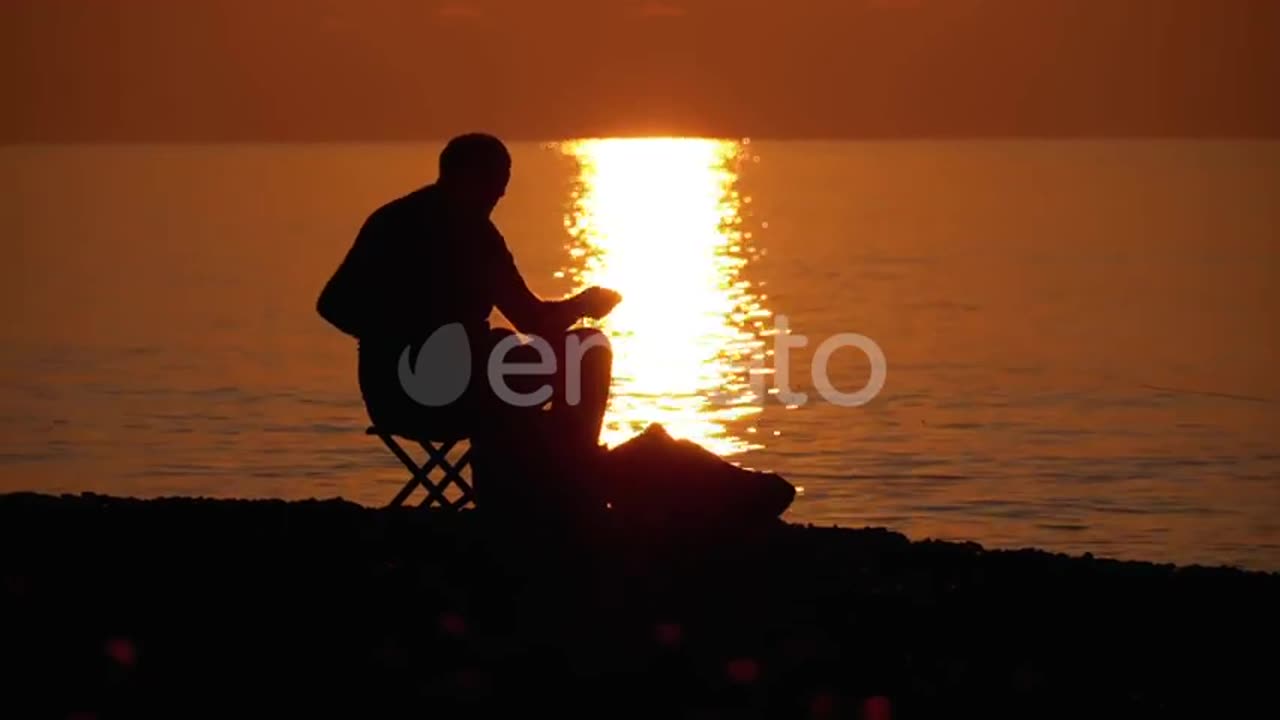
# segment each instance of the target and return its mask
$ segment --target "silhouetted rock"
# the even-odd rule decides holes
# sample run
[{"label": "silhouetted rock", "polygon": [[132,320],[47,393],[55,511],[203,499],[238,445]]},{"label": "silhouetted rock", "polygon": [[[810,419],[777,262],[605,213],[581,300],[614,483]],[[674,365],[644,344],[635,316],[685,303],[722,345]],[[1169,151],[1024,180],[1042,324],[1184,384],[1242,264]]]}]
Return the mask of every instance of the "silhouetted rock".
[{"label": "silhouetted rock", "polygon": [[670,531],[675,527],[704,527],[708,525],[749,525],[778,520],[794,500],[795,488],[779,475],[739,468],[690,441],[673,439],[660,425],[654,424],[632,439],[612,449],[607,458],[608,496],[614,509],[624,520],[663,527]]}]

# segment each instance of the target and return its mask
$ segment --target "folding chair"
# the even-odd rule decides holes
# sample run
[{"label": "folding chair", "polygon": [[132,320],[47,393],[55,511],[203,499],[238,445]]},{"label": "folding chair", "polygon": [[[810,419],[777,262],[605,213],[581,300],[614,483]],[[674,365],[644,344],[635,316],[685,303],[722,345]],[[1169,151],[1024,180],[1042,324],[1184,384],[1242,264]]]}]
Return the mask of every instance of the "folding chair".
[{"label": "folding chair", "polygon": [[[437,505],[442,509],[452,511],[460,510],[468,505],[475,506],[474,483],[474,466],[472,462],[472,448],[468,446],[457,460],[451,461],[448,455],[459,443],[469,438],[462,436],[448,436],[437,438],[410,437],[375,427],[367,428],[366,434],[377,436],[411,473],[412,477],[390,503],[391,508],[402,506],[420,485],[427,492],[419,507],[430,508]],[[426,453],[426,460],[420,464],[398,443],[397,438],[402,438],[417,443]],[[459,492],[452,500],[444,493],[452,485],[456,486]],[[443,477],[437,482],[432,479],[432,472],[438,468],[443,472]],[[465,469],[470,476],[470,481],[462,476]]]}]

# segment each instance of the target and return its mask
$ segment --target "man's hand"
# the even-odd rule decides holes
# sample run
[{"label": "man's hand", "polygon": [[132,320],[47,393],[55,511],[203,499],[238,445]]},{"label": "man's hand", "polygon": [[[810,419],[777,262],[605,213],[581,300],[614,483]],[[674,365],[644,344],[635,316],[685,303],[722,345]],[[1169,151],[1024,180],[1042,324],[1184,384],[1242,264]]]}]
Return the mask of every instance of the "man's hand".
[{"label": "man's hand", "polygon": [[602,319],[610,313],[622,299],[621,295],[612,290],[593,286],[582,291],[575,298],[583,316],[595,319]]},{"label": "man's hand", "polygon": [[506,314],[513,308],[509,302],[505,307],[499,306],[521,333],[550,337],[563,333],[584,318],[600,320],[608,315],[621,300],[621,296],[616,292],[598,287],[590,287],[574,295],[553,301],[541,301],[528,290],[521,294],[530,298],[523,313]]}]

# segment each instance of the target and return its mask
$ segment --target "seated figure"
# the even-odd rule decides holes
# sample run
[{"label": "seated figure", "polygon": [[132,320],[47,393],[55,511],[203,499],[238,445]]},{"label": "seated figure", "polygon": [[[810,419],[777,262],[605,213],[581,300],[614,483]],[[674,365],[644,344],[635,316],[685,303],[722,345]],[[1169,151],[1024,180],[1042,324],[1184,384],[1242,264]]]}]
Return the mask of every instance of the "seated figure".
[{"label": "seated figure", "polygon": [[[382,205],[366,219],[348,252],[320,294],[316,309],[325,320],[358,342],[358,383],[371,421],[384,432],[422,439],[470,437],[475,453],[476,504],[512,519],[547,519],[547,512],[571,519],[592,516],[606,508],[652,529],[757,522],[776,518],[791,504],[796,490],[779,476],[736,468],[688,441],[677,441],[656,426],[609,453],[598,444],[611,386],[612,353],[603,333],[575,327],[581,320],[605,318],[622,299],[616,292],[594,286],[564,299],[542,299],[529,289],[491,216],[511,178],[511,157],[500,139],[477,133],[456,137],[440,152],[438,180]],[[519,332],[490,325],[495,309]]]},{"label": "seated figure", "polygon": [[[611,381],[611,350],[602,332],[574,327],[581,319],[605,317],[621,299],[617,293],[594,286],[564,299],[542,299],[529,289],[490,214],[504,195],[511,176],[511,158],[504,144],[493,136],[476,133],[453,138],[439,155],[437,180],[380,206],[365,220],[356,238],[318,298],[317,311],[325,320],[358,342],[358,384],[371,420],[382,429],[409,436],[467,435],[475,442],[500,447],[503,454],[518,454],[518,447],[544,447],[558,456],[596,454]],[[491,326],[490,319],[495,308],[520,332]]]}]

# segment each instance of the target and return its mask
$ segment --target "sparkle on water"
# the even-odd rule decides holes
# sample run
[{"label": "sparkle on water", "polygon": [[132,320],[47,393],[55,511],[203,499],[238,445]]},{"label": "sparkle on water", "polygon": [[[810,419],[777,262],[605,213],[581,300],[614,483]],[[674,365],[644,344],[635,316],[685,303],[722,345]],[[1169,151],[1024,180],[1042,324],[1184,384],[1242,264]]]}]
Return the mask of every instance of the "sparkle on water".
[{"label": "sparkle on water", "polygon": [[741,437],[761,404],[753,391],[752,374],[765,372],[765,322],[769,316],[759,296],[741,274],[750,257],[741,211],[745,200],[737,190],[737,164],[743,160],[744,143],[724,140],[671,138],[576,140],[559,147],[579,165],[577,184],[566,219],[570,265],[565,271],[577,290],[594,284],[619,291],[624,300],[609,317],[595,324],[607,333],[613,345],[615,378],[612,397],[601,440],[612,447],[658,422],[674,437],[687,438],[725,457],[758,447]]}]

